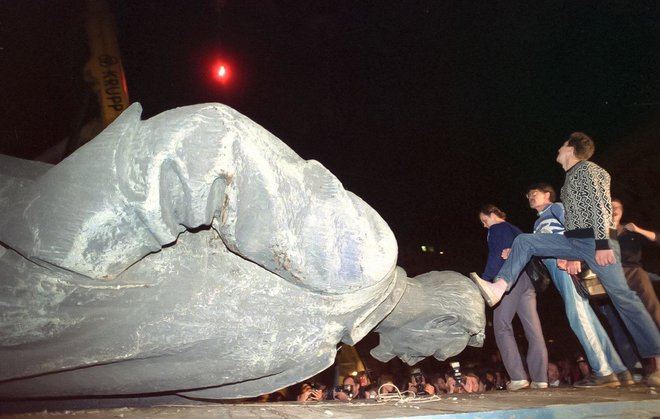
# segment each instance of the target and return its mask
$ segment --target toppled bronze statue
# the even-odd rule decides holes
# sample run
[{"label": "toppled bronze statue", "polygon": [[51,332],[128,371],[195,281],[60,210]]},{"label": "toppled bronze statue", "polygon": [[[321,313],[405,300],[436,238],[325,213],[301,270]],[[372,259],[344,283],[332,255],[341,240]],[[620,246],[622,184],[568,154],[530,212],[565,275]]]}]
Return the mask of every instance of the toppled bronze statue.
[{"label": "toppled bronze statue", "polygon": [[204,398],[239,398],[267,393],[311,377],[333,364],[338,342],[354,344],[375,328],[381,335],[381,344],[371,352],[383,362],[397,355],[410,365],[431,354],[441,360],[459,353],[467,345],[482,346],[485,322],[483,300],[467,278],[454,272],[431,272],[410,280],[396,264],[397,246],[392,232],[379,215],[358,197],[344,189],[338,179],[316,161],[305,161],[262,127],[232,109],[216,103],[176,108],[141,122],[141,107],[135,103],[95,139],[55,166],[0,156],[0,360],[0,398],[57,397],[173,393]]}]

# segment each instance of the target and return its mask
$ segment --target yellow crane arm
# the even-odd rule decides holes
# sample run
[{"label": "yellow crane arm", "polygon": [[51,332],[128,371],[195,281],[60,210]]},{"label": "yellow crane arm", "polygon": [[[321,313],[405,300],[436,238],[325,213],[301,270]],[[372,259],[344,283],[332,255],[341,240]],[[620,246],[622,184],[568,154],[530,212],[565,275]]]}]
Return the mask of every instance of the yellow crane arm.
[{"label": "yellow crane arm", "polygon": [[85,24],[89,42],[90,52],[90,59],[85,68],[86,78],[93,83],[99,102],[104,126],[108,125],[125,109],[129,106],[129,101],[125,76],[120,56],[113,17],[105,0],[87,0],[88,12]]}]

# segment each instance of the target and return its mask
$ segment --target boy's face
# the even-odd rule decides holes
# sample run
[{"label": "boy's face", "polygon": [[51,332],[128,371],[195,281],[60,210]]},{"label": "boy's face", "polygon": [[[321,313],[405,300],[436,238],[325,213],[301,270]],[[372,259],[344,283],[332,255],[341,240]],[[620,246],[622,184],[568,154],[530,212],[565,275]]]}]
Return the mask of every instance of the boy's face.
[{"label": "boy's face", "polygon": [[488,215],[481,213],[480,212],[479,217],[481,222],[484,228],[489,229],[492,225],[496,223],[497,220],[494,213],[492,213]]},{"label": "boy's face", "polygon": [[616,201],[612,201],[613,218],[615,223],[618,224],[620,223],[623,213],[623,205],[620,203]]},{"label": "boy's face", "polygon": [[558,153],[556,160],[559,164],[563,164],[569,161],[574,155],[575,150],[573,146],[568,145],[568,141],[567,141],[559,148]]},{"label": "boy's face", "polygon": [[532,208],[538,211],[542,209],[550,203],[550,192],[544,192],[537,189],[529,190],[526,196],[529,203],[530,208]]}]

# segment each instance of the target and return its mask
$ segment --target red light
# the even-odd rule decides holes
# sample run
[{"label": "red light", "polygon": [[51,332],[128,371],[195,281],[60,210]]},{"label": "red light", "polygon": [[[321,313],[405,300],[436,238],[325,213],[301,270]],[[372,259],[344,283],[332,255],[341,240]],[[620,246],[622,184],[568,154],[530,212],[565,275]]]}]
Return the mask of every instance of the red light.
[{"label": "red light", "polygon": [[227,63],[218,61],[213,66],[213,77],[216,82],[223,83],[227,83],[231,75],[231,71],[229,66]]}]

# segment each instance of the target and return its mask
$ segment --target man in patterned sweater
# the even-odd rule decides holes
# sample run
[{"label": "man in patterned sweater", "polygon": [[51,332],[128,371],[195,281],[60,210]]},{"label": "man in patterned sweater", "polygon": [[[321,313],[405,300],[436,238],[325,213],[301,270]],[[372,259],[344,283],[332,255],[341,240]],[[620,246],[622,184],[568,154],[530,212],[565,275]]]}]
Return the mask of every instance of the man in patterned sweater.
[{"label": "man in patterned sweater", "polygon": [[[571,134],[558,151],[556,160],[566,172],[566,179],[561,191],[561,198],[565,207],[565,234],[521,234],[514,240],[511,253],[492,283],[481,279],[476,273],[469,274],[489,305],[494,306],[511,287],[532,256],[551,257],[570,260],[584,260],[599,277],[630,334],[633,338],[642,357],[655,358],[657,369],[647,377],[647,385],[655,387],[660,385],[660,332],[636,293],[628,287],[621,264],[620,250],[613,224],[610,190],[610,176],[603,168],[588,160],[593,155],[595,147],[591,138],[584,133],[576,132]],[[568,273],[578,273],[578,264],[569,264]]]},{"label": "man in patterned sweater", "polygon": [[[589,299],[578,294],[572,280],[566,270],[569,264],[580,264],[579,261],[558,260],[554,258],[545,258],[543,261],[550,273],[555,286],[564,301],[566,314],[571,328],[580,342],[593,372],[585,378],[574,383],[575,387],[583,388],[614,387],[621,385],[631,385],[635,383],[631,374],[619,356],[606,332],[589,303]],[[528,188],[527,197],[530,207],[538,212],[538,217],[534,226],[534,234],[564,234],[565,212],[562,203],[555,203],[555,189],[547,183],[537,183]]]}]

